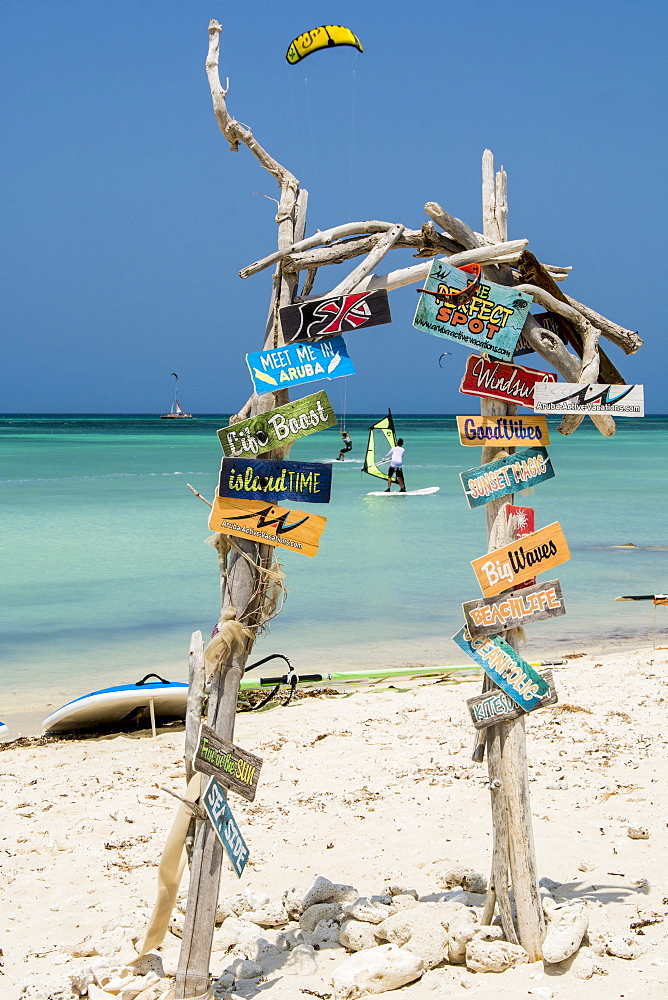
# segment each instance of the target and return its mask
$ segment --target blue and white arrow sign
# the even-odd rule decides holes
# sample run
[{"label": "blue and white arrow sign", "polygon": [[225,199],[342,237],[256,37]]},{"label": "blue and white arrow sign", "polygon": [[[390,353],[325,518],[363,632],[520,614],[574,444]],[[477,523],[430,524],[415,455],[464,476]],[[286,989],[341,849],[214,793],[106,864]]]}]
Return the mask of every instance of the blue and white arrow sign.
[{"label": "blue and white arrow sign", "polygon": [[332,337],[319,342],[307,343],[296,343],[277,349],[250,353],[245,355],[256,393],[261,394],[301,384],[347,376],[355,374],[355,370],[347,352],[346,346],[342,337]]}]

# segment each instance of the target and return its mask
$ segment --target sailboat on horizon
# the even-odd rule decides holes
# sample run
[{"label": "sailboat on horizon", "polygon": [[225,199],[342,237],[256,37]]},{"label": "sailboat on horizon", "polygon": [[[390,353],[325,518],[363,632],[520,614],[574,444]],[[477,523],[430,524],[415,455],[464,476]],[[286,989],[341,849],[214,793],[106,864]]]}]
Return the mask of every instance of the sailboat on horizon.
[{"label": "sailboat on horizon", "polygon": [[171,374],[175,379],[174,398],[170,412],[165,414],[160,415],[160,419],[195,419],[192,414],[184,412],[178,400],[178,377],[177,373],[173,372]]}]

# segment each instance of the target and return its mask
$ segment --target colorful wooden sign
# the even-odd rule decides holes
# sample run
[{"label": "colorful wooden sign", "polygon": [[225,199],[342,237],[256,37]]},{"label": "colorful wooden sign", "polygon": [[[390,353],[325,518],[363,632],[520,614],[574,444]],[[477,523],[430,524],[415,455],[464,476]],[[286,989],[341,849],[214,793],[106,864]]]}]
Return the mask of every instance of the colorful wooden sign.
[{"label": "colorful wooden sign", "polygon": [[495,684],[526,712],[536,708],[543,697],[548,693],[549,685],[509,644],[499,637],[471,637],[468,627],[464,626],[453,638],[454,642],[479,664]]},{"label": "colorful wooden sign", "polygon": [[352,293],[310,300],[284,307],[279,310],[279,317],[284,338],[286,344],[298,341],[305,341],[341,335],[350,331],[391,323],[388,293],[384,290]]},{"label": "colorful wooden sign", "polygon": [[460,387],[460,392],[470,395],[495,398],[533,408],[533,388],[537,382],[557,382],[557,375],[526,367],[487,359],[476,355],[470,355],[467,361],[466,369]]},{"label": "colorful wooden sign", "polygon": [[551,569],[571,558],[567,543],[559,522],[555,522],[541,529],[472,561],[471,563],[484,597],[491,597],[514,587],[539,573]]},{"label": "colorful wooden sign", "polygon": [[525,626],[530,623],[564,615],[566,612],[559,580],[552,580],[496,597],[478,599],[464,603],[462,606],[470,634],[474,637],[497,634],[505,629]]},{"label": "colorful wooden sign", "polygon": [[199,740],[193,759],[193,768],[199,772],[213,776],[225,787],[250,801],[254,801],[262,763],[262,759],[228,742],[207,725],[203,723],[200,728]]},{"label": "colorful wooden sign", "polygon": [[[507,522],[511,516],[515,516],[516,530],[516,537],[521,538],[535,531],[535,512],[533,508],[506,504],[505,509]],[[536,578],[534,577],[518,585],[519,589],[529,587],[536,583]]]},{"label": "colorful wooden sign", "polygon": [[418,304],[413,325],[420,330],[464,344],[503,360],[512,360],[514,349],[529,311],[531,297],[506,286],[502,286],[486,280],[481,281],[468,301],[455,305],[447,299],[468,286],[472,276],[442,260],[434,260]]},{"label": "colorful wooden sign", "polygon": [[325,391],[319,392],[221,429],[217,432],[225,455],[233,457],[252,457],[271,450],[279,446],[286,446],[299,438],[336,425],[337,419]]},{"label": "colorful wooden sign", "polygon": [[534,390],[534,411],[561,414],[575,413],[590,414],[605,413],[623,417],[644,417],[644,393],[642,385],[579,384],[563,383],[549,384],[537,383]]},{"label": "colorful wooden sign", "polygon": [[554,477],[554,472],[547,451],[544,447],[536,447],[522,450],[460,474],[460,479],[470,508],[474,508],[539,483]]},{"label": "colorful wooden sign", "polygon": [[327,519],[321,516],[258,501],[216,497],[209,522],[209,528],[214,531],[292,550],[312,557],[316,554],[320,538]]},{"label": "colorful wooden sign", "polygon": [[319,342],[299,343],[288,345],[282,348],[250,353],[246,355],[246,360],[256,392],[262,394],[274,391],[278,388],[289,388],[293,386],[326,379],[331,379],[355,374],[355,370],[347,352],[346,346],[342,337],[333,337]]},{"label": "colorful wooden sign", "polygon": [[[498,688],[466,700],[475,729],[481,729],[505,721],[509,721],[525,714],[525,710],[513,701],[505,692]],[[541,676],[548,685],[548,691],[538,702],[534,709],[543,708],[558,702],[558,698],[555,690],[552,672],[546,669]]]},{"label": "colorful wooden sign", "polygon": [[494,416],[456,416],[461,445],[478,446],[491,445],[500,447],[522,445],[533,443],[544,445],[549,444],[549,433],[546,419],[542,417],[524,416],[520,417]]},{"label": "colorful wooden sign", "polygon": [[219,480],[218,495],[222,497],[253,499],[268,501],[287,500],[299,502],[327,503],[330,499],[332,468],[329,464],[295,462],[266,459],[243,459],[223,458]]},{"label": "colorful wooden sign", "polygon": [[202,805],[207,813],[218,838],[230,861],[238,877],[241,877],[249,855],[249,851],[225,797],[223,790],[215,777],[211,777],[201,800]]}]

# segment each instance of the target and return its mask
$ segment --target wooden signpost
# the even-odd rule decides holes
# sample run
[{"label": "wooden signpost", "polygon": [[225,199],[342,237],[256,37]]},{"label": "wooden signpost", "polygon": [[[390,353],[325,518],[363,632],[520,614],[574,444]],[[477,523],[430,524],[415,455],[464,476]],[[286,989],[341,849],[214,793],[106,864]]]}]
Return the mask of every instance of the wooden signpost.
[{"label": "wooden signpost", "polygon": [[[506,504],[505,508],[507,524],[512,516],[515,518],[516,534],[516,538],[521,538],[535,531],[535,512],[533,508]],[[526,588],[532,586],[536,581],[535,576],[518,585],[518,588]]]},{"label": "wooden signpost", "polygon": [[319,540],[327,519],[319,515],[250,500],[223,498],[216,495],[208,527],[213,531],[288,549],[313,557],[318,550]]},{"label": "wooden signpost", "polygon": [[475,559],[471,563],[484,597],[490,597],[512,588],[539,573],[553,568],[571,558],[566,540],[559,523],[555,522],[533,533]]},{"label": "wooden signpost", "polygon": [[476,355],[470,355],[467,361],[466,369],[460,385],[460,393],[482,397],[492,397],[532,408],[534,387],[537,382],[557,382],[557,374],[498,361],[492,361]]},{"label": "wooden signpost", "polygon": [[453,641],[481,666],[490,679],[526,712],[532,711],[549,691],[549,685],[513,648],[499,636],[493,637],[472,637],[466,625],[453,637]]},{"label": "wooden signpost", "polygon": [[525,416],[476,416],[457,416],[457,425],[461,444],[467,446],[489,446],[499,448],[511,446],[534,444],[547,445],[550,439],[547,423],[545,417]]},{"label": "wooden signpost", "polygon": [[527,489],[555,476],[547,450],[543,447],[536,447],[523,450],[459,474],[469,507],[474,508],[513,493],[519,489]]},{"label": "wooden signpost", "polygon": [[284,307],[278,312],[285,344],[341,335],[350,331],[390,323],[391,317],[387,291],[381,290],[370,292],[360,292],[314,299]]},{"label": "wooden signpost", "polygon": [[221,466],[218,491],[219,497],[276,501],[328,503],[330,499],[332,468],[330,464],[296,462],[265,459],[241,459],[223,458]]},{"label": "wooden signpost", "polygon": [[293,386],[326,379],[332,379],[355,374],[355,370],[347,352],[346,346],[342,337],[338,336],[317,342],[299,343],[288,345],[282,348],[253,352],[245,355],[255,390],[259,394],[273,392],[277,389],[287,389]]},{"label": "wooden signpost", "polygon": [[233,457],[252,457],[279,447],[285,447],[299,438],[336,425],[338,422],[325,390],[260,414],[218,430],[218,436],[225,455]]},{"label": "wooden signpost", "polygon": [[566,612],[559,580],[553,580],[495,597],[478,599],[466,602],[462,606],[470,634],[473,638],[483,635],[494,635],[508,628],[522,627],[530,623],[564,615]]},{"label": "wooden signpost", "polygon": [[208,815],[214,830],[233,867],[236,874],[240,879],[249,856],[249,851],[225,797],[223,790],[215,777],[211,777],[201,799],[202,804]]},{"label": "wooden signpost", "polygon": [[534,390],[534,411],[561,414],[593,414],[606,413],[624,417],[644,417],[644,393],[642,385],[591,384],[585,383],[559,383],[553,384],[537,383]]},{"label": "wooden signpost", "polygon": [[[518,718],[522,715],[526,714],[525,710],[509,697],[505,692],[495,689],[467,700],[468,706],[473,724],[476,729],[483,729],[501,722]],[[557,703],[558,700],[551,671],[545,670],[542,676],[548,686],[548,692],[536,703],[535,710]]]},{"label": "wooden signpost", "polygon": [[215,777],[223,786],[250,801],[254,801],[263,760],[255,755],[238,747],[221,737],[210,727],[203,723],[200,728],[199,738],[193,759],[193,766],[196,771]]},{"label": "wooden signpost", "polygon": [[528,314],[532,298],[524,293],[486,280],[481,281],[468,301],[455,305],[447,299],[468,286],[468,277],[465,272],[441,260],[434,260],[419,301],[413,324],[417,329],[464,344],[503,360],[511,361],[517,341]]}]

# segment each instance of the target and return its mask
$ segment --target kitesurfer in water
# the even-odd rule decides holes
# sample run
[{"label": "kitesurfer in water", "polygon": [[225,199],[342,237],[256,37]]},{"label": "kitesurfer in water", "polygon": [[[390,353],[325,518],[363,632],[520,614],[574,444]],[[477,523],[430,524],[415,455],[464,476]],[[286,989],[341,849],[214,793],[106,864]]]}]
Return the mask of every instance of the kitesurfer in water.
[{"label": "kitesurfer in water", "polygon": [[347,431],[341,431],[341,436],[343,440],[343,445],[341,449],[337,460],[340,461],[344,460],[344,455],[352,450],[353,446],[352,441]]},{"label": "kitesurfer in water", "polygon": [[391,484],[393,480],[400,486],[400,492],[406,492],[403,470],[403,458],[405,450],[403,439],[399,437],[395,446],[391,448],[382,461],[383,462],[390,460],[390,464],[388,472],[388,484],[385,492],[391,492]]}]

